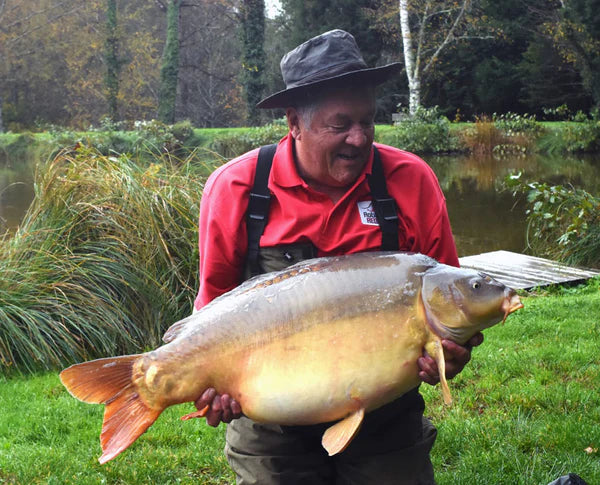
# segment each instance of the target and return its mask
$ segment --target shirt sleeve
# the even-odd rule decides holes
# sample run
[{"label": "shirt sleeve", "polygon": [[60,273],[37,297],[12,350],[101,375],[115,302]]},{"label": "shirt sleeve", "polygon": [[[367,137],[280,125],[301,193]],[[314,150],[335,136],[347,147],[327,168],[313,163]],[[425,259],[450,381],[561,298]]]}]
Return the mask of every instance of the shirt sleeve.
[{"label": "shirt sleeve", "polygon": [[207,180],[200,203],[199,227],[199,290],[194,304],[195,310],[199,309],[217,297],[240,284],[247,248],[247,233],[245,221],[250,185],[254,172],[251,151],[250,156],[230,162],[213,173]]}]

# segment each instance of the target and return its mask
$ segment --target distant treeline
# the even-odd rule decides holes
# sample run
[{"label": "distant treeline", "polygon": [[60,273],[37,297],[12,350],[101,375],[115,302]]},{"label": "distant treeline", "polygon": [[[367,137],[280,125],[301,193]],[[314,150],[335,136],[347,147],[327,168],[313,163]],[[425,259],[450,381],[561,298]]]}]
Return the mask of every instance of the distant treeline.
[{"label": "distant treeline", "polygon": [[[382,0],[282,0],[279,13],[265,17],[265,0],[173,0],[143,1],[13,0],[0,3],[0,130],[47,129],[53,124],[81,130],[122,121],[160,119],[169,124],[187,119],[196,127],[225,127],[262,125],[283,115],[279,112],[255,112],[255,101],[282,88],[278,64],[283,54],[300,42],[332,28],[342,28],[354,34],[369,66],[399,61],[410,67],[407,55],[412,53],[415,66],[380,88],[378,121],[390,123],[392,115],[408,105],[409,93],[407,74],[420,81],[422,106],[437,106],[451,120],[473,121],[475,115],[499,113],[535,113],[540,120],[546,109],[566,108],[587,113],[600,104],[600,23],[597,0],[502,0],[442,0],[434,2]],[[402,6],[413,38],[412,51],[403,46],[399,10]]]}]

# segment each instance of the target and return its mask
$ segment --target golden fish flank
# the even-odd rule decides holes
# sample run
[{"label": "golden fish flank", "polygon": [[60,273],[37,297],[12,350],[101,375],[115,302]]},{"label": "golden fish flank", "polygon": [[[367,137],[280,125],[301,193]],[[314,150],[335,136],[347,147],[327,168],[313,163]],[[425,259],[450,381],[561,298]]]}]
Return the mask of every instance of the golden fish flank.
[{"label": "golden fish flank", "polygon": [[[323,436],[323,445],[331,455],[343,451],[358,431],[364,414],[397,398],[419,384],[417,360],[425,348],[435,359],[444,377],[444,364],[441,338],[450,338],[462,344],[477,332],[503,320],[522,305],[515,292],[485,275],[440,264],[424,255],[402,253],[363,253],[352,255],[306,261],[283,271],[257,277],[215,300],[195,314],[171,326],[164,336],[165,345],[145,354],[102,359],[72,366],[61,373],[61,381],[75,397],[84,401],[106,405],[101,441],[103,463],[117,456],[147,430],[165,408],[171,405],[196,400],[208,386],[230,394],[241,404],[244,414],[255,420],[286,425],[303,425],[336,421]],[[441,385],[445,401],[449,403],[451,399],[446,379],[442,376]],[[224,360],[233,364],[225,368],[217,364]]]}]

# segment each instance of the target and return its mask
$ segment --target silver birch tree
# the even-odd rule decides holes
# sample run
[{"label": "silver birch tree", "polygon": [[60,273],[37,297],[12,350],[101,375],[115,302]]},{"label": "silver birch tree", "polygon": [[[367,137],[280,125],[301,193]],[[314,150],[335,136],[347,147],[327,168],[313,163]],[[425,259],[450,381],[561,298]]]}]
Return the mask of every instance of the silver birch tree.
[{"label": "silver birch tree", "polygon": [[421,94],[423,81],[433,70],[436,63],[439,59],[441,52],[452,43],[460,39],[471,38],[491,38],[491,36],[483,36],[474,32],[474,20],[468,14],[477,0],[450,1],[446,0],[399,0],[399,12],[403,54],[409,90],[409,115],[414,115],[421,103]]}]

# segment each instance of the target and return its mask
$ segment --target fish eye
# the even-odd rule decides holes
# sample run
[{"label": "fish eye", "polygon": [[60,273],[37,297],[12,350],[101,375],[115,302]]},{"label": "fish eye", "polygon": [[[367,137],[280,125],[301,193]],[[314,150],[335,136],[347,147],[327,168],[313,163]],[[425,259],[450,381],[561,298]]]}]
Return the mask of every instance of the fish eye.
[{"label": "fish eye", "polygon": [[472,288],[476,290],[480,288],[481,284],[477,281],[476,281],[472,283]]}]

